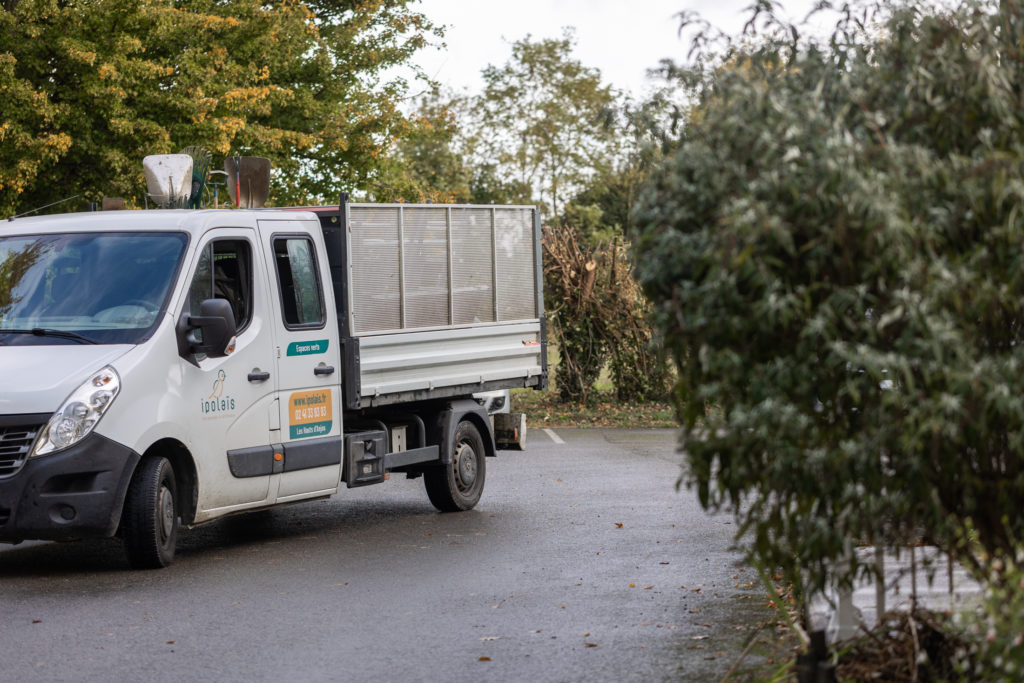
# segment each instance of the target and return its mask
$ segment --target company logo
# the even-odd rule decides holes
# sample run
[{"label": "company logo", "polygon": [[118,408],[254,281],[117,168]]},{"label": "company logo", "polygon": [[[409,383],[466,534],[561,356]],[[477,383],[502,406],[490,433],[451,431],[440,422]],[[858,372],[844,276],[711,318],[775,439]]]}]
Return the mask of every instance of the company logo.
[{"label": "company logo", "polygon": [[222,368],[218,373],[213,385],[210,395],[200,401],[200,407],[201,411],[204,415],[208,415],[216,413],[226,413],[235,410],[235,399],[230,395],[225,395],[225,387],[226,373]]}]

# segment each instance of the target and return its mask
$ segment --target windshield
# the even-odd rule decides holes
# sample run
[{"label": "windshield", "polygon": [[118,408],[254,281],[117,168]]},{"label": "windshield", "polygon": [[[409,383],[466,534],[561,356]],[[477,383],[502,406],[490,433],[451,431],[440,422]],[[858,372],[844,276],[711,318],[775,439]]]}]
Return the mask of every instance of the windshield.
[{"label": "windshield", "polygon": [[147,338],[158,321],[179,267],[188,237],[180,233],[76,233],[0,237],[0,345],[101,343],[106,344],[139,343]]}]

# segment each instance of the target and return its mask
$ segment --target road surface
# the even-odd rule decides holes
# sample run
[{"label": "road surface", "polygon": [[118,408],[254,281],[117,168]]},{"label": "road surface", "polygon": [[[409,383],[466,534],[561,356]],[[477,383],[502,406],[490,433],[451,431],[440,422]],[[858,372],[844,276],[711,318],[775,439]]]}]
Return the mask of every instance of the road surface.
[{"label": "road surface", "polygon": [[729,516],[706,516],[690,491],[674,489],[680,463],[673,430],[530,430],[527,452],[503,452],[488,461],[484,497],[473,512],[440,515],[430,506],[420,480],[396,476],[382,485],[342,491],[331,499],[235,517],[181,533],[176,563],[163,571],[130,571],[116,540],[0,545],[0,681],[532,681],[632,681],[719,680],[738,657],[756,624],[773,616],[753,571],[731,547],[733,530]]}]

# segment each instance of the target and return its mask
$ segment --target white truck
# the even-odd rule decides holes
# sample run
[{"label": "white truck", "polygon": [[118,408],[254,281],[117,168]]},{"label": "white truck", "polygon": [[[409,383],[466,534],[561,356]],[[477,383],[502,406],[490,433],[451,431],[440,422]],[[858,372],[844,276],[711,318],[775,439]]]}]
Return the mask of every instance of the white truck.
[{"label": "white truck", "polygon": [[[496,454],[495,428],[477,393],[521,387],[545,388],[547,381],[539,218],[536,207],[355,204],[343,198],[339,206],[304,209],[107,211],[16,219],[0,224],[0,542],[120,536],[132,567],[163,567],[173,560],[178,531],[226,515],[330,496],[341,488],[380,483],[396,472],[423,478],[430,501],[441,511],[469,510],[479,501],[485,480],[485,457]],[[502,415],[505,441],[521,441],[525,424],[519,415]]]}]

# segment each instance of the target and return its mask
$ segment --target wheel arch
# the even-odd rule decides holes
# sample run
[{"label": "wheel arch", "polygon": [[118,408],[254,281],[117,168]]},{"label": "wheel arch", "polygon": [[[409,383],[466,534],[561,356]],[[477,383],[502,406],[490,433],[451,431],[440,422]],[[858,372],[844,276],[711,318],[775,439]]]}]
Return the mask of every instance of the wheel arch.
[{"label": "wheel arch", "polygon": [[185,445],[173,438],[164,438],[154,443],[144,452],[143,457],[152,455],[165,457],[172,466],[179,496],[180,514],[182,524],[189,525],[194,521],[197,507],[198,491],[198,480],[196,467],[191,454]]},{"label": "wheel arch", "polygon": [[486,457],[493,457],[497,454],[490,419],[485,410],[476,401],[468,399],[451,402],[439,416],[439,422],[441,426],[440,455],[442,464],[451,464],[454,436],[459,424],[464,421],[468,421],[476,427],[482,438]]}]

